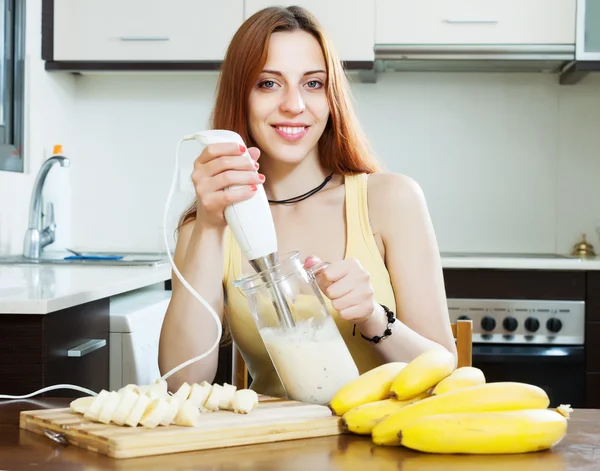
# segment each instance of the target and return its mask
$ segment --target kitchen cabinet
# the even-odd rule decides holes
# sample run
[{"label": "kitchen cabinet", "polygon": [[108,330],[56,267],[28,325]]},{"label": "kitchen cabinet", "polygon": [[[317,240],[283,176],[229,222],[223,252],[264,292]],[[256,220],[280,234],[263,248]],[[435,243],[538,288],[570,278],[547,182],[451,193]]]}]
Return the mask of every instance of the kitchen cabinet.
[{"label": "kitchen cabinet", "polygon": [[[72,384],[84,387],[96,392],[109,387],[109,299],[105,298],[43,315],[29,314],[0,314],[0,387],[0,394],[21,395],[28,394],[47,386],[59,384]],[[42,395],[48,396],[76,397],[84,394],[77,391],[65,389],[50,391]]]},{"label": "kitchen cabinet", "polygon": [[496,44],[500,45],[539,44],[575,44],[576,0],[493,0],[483,2],[474,0],[420,0],[375,0],[376,11],[375,22],[375,44],[416,44],[421,45],[434,44],[438,45],[451,44]]},{"label": "kitchen cabinet", "polygon": [[600,3],[596,0],[577,0],[577,29],[576,60],[600,60]]},{"label": "kitchen cabinet", "polygon": [[296,5],[307,8],[319,21],[332,41],[342,61],[349,62],[374,61],[374,48],[375,0],[304,0],[275,2],[271,0],[245,0],[244,20],[256,12],[268,6],[287,6]]},{"label": "kitchen cabinet", "polygon": [[244,0],[221,0],[217,2],[206,0],[117,0],[43,0],[43,59],[52,63],[73,62],[96,63],[96,69],[99,63],[121,63],[120,68],[135,68],[135,64],[146,63],[156,64],[152,68],[160,68],[159,63],[204,63],[206,68],[223,60],[226,49],[233,35],[243,20]]}]

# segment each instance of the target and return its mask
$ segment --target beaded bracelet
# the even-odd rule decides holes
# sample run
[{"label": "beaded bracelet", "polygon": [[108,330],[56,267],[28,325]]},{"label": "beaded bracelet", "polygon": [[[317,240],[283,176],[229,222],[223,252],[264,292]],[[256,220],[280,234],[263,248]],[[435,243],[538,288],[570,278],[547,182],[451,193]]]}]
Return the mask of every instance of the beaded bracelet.
[{"label": "beaded bracelet", "polygon": [[[386,314],[388,322],[387,326],[382,336],[375,336],[371,338],[365,337],[361,332],[361,336],[366,340],[377,344],[378,343],[392,334],[391,325],[396,321],[395,314],[389,308],[384,305],[380,304],[384,310]],[[355,323],[353,330],[353,335],[355,337],[356,325]]]}]

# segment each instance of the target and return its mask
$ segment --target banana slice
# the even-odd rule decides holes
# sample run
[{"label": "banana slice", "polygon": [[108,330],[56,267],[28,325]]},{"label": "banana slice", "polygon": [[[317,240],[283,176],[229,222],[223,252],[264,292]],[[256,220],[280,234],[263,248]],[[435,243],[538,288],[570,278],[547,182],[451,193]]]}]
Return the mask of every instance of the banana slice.
[{"label": "banana slice", "polygon": [[168,409],[160,422],[160,425],[167,426],[172,424],[179,410],[180,406],[183,401],[180,401],[175,395],[166,399],[168,405]]},{"label": "banana slice", "polygon": [[143,427],[150,428],[154,428],[158,426],[163,419],[169,412],[169,405],[166,398],[161,397],[157,397],[152,399],[150,403],[144,412],[140,421],[140,423]]},{"label": "banana slice", "polygon": [[106,424],[110,423],[113,415],[117,408],[119,404],[121,399],[121,395],[116,391],[111,391],[106,399],[103,404],[97,420],[99,422]]},{"label": "banana slice", "polygon": [[140,394],[140,388],[138,385],[134,384],[127,384],[127,385],[123,387],[118,390],[119,393],[123,393],[124,391],[129,390],[136,392],[138,394]]},{"label": "banana slice", "polygon": [[134,407],[140,395],[132,389],[125,389],[119,393],[121,397],[120,401],[117,407],[112,416],[111,421],[118,425],[124,425],[124,424]]},{"label": "banana slice", "polygon": [[177,398],[179,402],[182,402],[188,399],[188,397],[191,391],[191,386],[186,382],[184,382],[173,396],[173,397]]},{"label": "banana slice", "polygon": [[258,406],[258,396],[256,392],[252,390],[248,389],[242,389],[237,391],[236,391],[231,402],[231,406],[232,410],[236,413],[248,414],[251,411]]},{"label": "banana slice", "polygon": [[204,405],[205,408],[212,411],[216,411],[219,410],[219,405],[221,401],[221,398],[223,394],[223,387],[218,384],[213,384],[211,390],[211,391],[207,400]]},{"label": "banana slice", "polygon": [[72,411],[81,414],[85,414],[85,413],[96,398],[96,396],[84,396],[86,397],[81,397],[74,400],[70,403],[70,407]]},{"label": "banana slice", "polygon": [[219,409],[225,410],[229,410],[231,407],[231,402],[237,389],[237,387],[228,383],[224,383],[222,387],[223,389],[222,393],[220,397],[219,405]]},{"label": "banana slice", "polygon": [[155,383],[150,386],[146,394],[152,399],[157,398],[165,398],[169,397],[168,390],[168,386],[166,380],[157,379]]},{"label": "banana slice", "polygon": [[210,394],[212,386],[210,383],[204,382],[200,384],[195,383],[192,385],[190,393],[187,400],[195,404],[198,408],[203,407]]},{"label": "banana slice", "polygon": [[187,400],[182,403],[176,416],[174,420],[175,425],[181,426],[194,427],[199,427],[201,424],[201,413],[198,408],[196,404],[190,400]]},{"label": "banana slice", "polygon": [[144,394],[140,394],[125,421],[125,425],[132,427],[136,427],[140,422],[142,418],[144,413],[150,404],[151,400],[150,397]]},{"label": "banana slice", "polygon": [[104,403],[107,399],[111,392],[103,389],[94,399],[94,400],[90,405],[84,414],[84,418],[93,421],[97,421],[100,413],[102,409]]}]

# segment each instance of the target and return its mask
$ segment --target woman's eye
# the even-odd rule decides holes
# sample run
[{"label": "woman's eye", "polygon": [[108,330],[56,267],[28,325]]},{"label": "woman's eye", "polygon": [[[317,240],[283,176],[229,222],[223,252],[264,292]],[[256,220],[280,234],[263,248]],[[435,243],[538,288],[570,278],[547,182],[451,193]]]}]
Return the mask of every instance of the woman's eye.
[{"label": "woman's eye", "polygon": [[275,82],[273,81],[268,80],[261,82],[260,86],[264,88],[272,88],[275,86]]},{"label": "woman's eye", "polygon": [[316,81],[311,81],[306,84],[310,87],[308,88],[317,88],[321,86],[321,84],[320,82],[315,80]]}]

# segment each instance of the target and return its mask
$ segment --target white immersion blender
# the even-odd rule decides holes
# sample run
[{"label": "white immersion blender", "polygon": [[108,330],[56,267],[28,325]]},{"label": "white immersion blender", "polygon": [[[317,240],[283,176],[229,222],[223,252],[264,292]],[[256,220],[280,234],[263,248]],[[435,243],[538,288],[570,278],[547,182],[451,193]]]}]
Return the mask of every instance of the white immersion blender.
[{"label": "white immersion blender", "polygon": [[[266,194],[263,185],[257,185],[257,190],[253,196],[246,200],[229,205],[225,210],[225,217],[230,228],[243,253],[256,272],[260,274],[271,290],[273,304],[281,325],[285,327],[294,327],[295,323],[291,311],[279,285],[271,279],[270,274],[279,263],[277,255],[278,247],[274,223]],[[244,154],[248,159],[252,159],[241,136],[233,131],[225,130],[208,130],[192,134],[195,140],[203,146],[215,143],[235,142],[247,149]],[[239,187],[228,187],[225,191]]]}]

